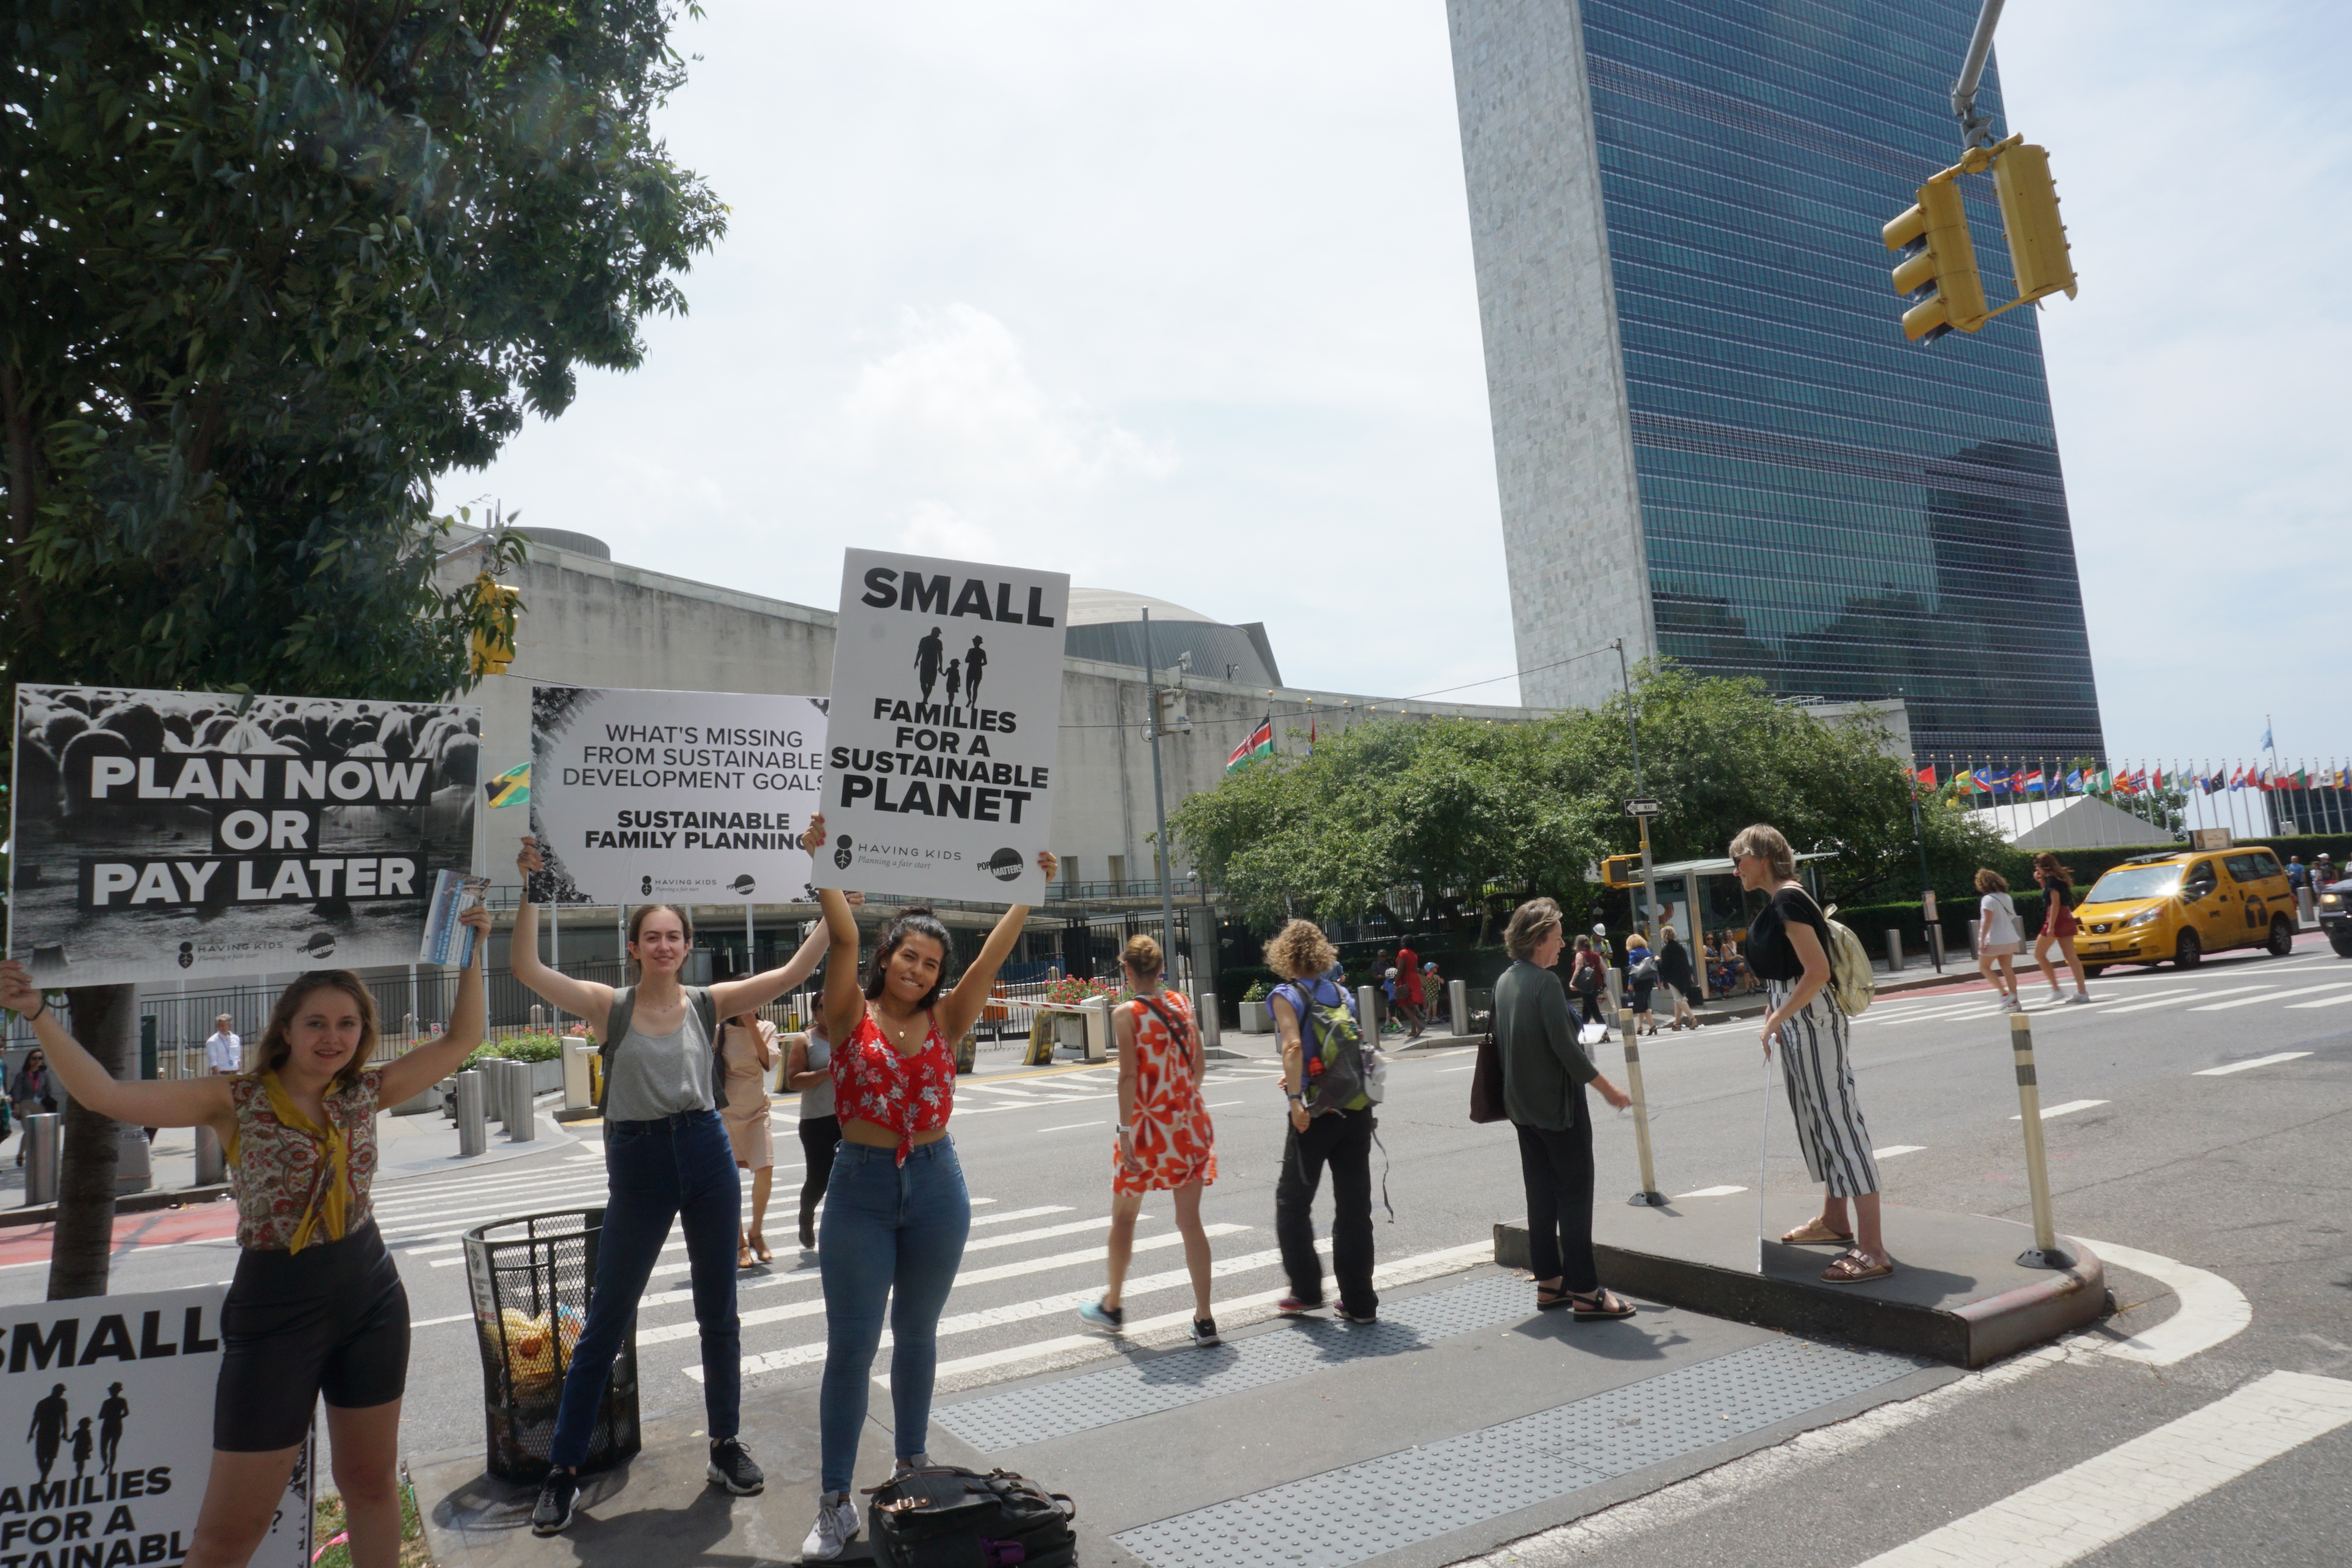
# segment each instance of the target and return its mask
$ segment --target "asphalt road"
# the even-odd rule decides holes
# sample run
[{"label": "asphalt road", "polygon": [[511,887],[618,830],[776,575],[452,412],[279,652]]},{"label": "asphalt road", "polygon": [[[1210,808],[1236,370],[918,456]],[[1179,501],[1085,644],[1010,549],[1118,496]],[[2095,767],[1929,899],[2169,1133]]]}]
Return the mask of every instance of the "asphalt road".
[{"label": "asphalt road", "polygon": [[[2344,1245],[2352,1102],[2352,966],[2308,937],[2291,958],[2219,957],[2191,973],[2116,972],[2093,984],[2095,1006],[2046,1007],[2030,987],[2044,1106],[2045,1124],[2060,1229],[2217,1272],[2252,1303],[2252,1325],[2212,1349],[2161,1368],[2079,1351],[2022,1358],[1846,1426],[1767,1451],[1497,1554],[1495,1562],[1561,1563],[1597,1552],[1633,1563],[1855,1564],[2196,1411],[2274,1369],[2352,1379],[2352,1273]],[[940,1344],[946,1389],[1092,1355],[1073,1310],[1099,1283],[1115,1100],[1111,1068],[1056,1068],[965,1079],[954,1124],[978,1222]],[[2006,1021],[1971,987],[1890,997],[1856,1024],[1856,1068],[1874,1145],[1893,1204],[2026,1217],[2027,1199]],[[601,1188],[601,1151],[593,1133],[582,1142],[472,1173],[378,1187],[417,1322],[404,1439],[414,1456],[479,1446],[479,1370],[456,1235],[486,1217],[591,1201]],[[1392,1220],[1377,1209],[1380,1258],[1436,1273],[1459,1266],[1522,1201],[1509,1131],[1467,1122],[1468,1052],[1401,1057],[1381,1119]],[[1766,1190],[1807,1187],[1778,1091],[1769,1114],[1754,1026],[1734,1023],[1643,1042],[1660,1183],[1668,1193],[1758,1185],[1760,1131]],[[2296,1446],[2080,1562],[2344,1563],[2352,1521],[2352,1427]],[[1207,1195],[1229,1325],[1257,1315],[1279,1283],[1270,1219],[1283,1106],[1265,1062],[1217,1064],[1207,1092],[1219,1130],[1219,1178]],[[788,1245],[742,1282],[747,1399],[819,1376],[824,1323],[814,1263]],[[680,1250],[639,1318],[646,1414],[692,1413],[701,1401]],[[123,1292],[227,1279],[234,1244],[219,1237],[123,1250],[113,1286]],[[1130,1318],[1183,1317],[1181,1261],[1164,1204],[1148,1205],[1132,1276]],[[1603,1203],[1637,1185],[1632,1122],[1601,1110],[1596,1143]],[[2165,1321],[2179,1303],[2160,1279],[2110,1267],[2125,1307],[2115,1337]],[[39,1299],[45,1269],[24,1261],[0,1267],[0,1304]],[[789,1243],[797,1170],[783,1169],[769,1237]],[[797,1163],[789,1100],[778,1105],[778,1155]],[[1602,1070],[1622,1076],[1613,1042],[1595,1048]],[[2218,1076],[2210,1068],[2301,1053]]]}]

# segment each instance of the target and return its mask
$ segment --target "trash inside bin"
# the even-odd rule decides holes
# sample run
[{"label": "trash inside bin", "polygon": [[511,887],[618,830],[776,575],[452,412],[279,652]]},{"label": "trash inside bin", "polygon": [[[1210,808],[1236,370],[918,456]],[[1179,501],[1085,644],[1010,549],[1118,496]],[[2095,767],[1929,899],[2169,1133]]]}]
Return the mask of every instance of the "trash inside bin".
[{"label": "trash inside bin", "polygon": [[[483,1368],[488,1472],[502,1479],[531,1484],[545,1477],[565,1372],[589,1311],[604,1208],[547,1213],[491,1222],[467,1231],[464,1245]],[[583,1471],[604,1469],[639,1450],[640,1435],[634,1323],[624,1339],[600,1406]]]}]

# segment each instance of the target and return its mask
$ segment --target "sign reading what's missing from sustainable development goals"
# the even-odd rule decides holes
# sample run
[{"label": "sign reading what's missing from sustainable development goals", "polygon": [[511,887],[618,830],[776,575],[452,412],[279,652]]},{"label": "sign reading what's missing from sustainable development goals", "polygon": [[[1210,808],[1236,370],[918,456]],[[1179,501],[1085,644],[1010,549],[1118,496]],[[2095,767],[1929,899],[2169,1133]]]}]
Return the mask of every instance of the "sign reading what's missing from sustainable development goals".
[{"label": "sign reading what's missing from sustainable development goals", "polygon": [[818,797],[827,721],[823,701],[810,697],[539,686],[533,688],[530,823],[549,871],[533,881],[532,897],[546,901],[620,905],[653,899],[694,903],[812,901],[809,856],[798,845]]},{"label": "sign reading what's missing from sustainable development goals", "polygon": [[436,872],[472,868],[480,725],[478,707],[53,686],[18,686],[12,810],[8,946],[44,986],[105,984],[415,962]]},{"label": "sign reading what's missing from sustainable development goals", "polygon": [[868,891],[1035,905],[1045,888],[1035,858],[1050,845],[1069,577],[1062,574],[862,550],[846,551],[835,655],[823,807],[829,837],[814,870],[817,884]]},{"label": "sign reading what's missing from sustainable development goals", "polygon": [[[215,1390],[221,1364],[220,1311],[226,1287],[215,1285],[162,1292],[28,1303],[7,1309],[0,1387],[0,1562],[11,1568],[173,1568],[191,1546],[210,1468]],[[259,1568],[309,1568],[314,1443],[307,1437],[268,1532],[251,1560]]]}]

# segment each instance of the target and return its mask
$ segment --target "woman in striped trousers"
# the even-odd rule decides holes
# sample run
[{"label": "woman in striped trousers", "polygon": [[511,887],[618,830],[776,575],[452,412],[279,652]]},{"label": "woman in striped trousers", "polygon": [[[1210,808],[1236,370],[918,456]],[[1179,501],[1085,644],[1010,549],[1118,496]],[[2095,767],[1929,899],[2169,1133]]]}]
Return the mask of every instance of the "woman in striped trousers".
[{"label": "woman in striped trousers", "polygon": [[1793,852],[1779,830],[1759,824],[1740,831],[1729,851],[1743,888],[1768,896],[1748,931],[1747,959],[1753,973],[1765,983],[1769,1006],[1760,1032],[1768,1058],[1778,1041],[1788,1094],[1809,1173],[1825,1185],[1822,1213],[1780,1238],[1790,1245],[1833,1245],[1844,1249],[1821,1277],[1830,1283],[1848,1283],[1884,1278],[1895,1270],[1880,1233],[1879,1179],[1849,1059],[1848,1021],[1827,989],[1831,976],[1830,942],[1825,915],[1796,879]]}]

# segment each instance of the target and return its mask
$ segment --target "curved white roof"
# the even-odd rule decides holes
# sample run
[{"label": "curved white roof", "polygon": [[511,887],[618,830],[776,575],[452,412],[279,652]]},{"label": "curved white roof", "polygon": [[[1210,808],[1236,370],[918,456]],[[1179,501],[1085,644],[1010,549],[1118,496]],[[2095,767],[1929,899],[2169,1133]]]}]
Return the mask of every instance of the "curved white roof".
[{"label": "curved white roof", "polygon": [[1142,610],[1149,607],[1155,621],[1180,621],[1215,624],[1210,616],[1151,595],[1127,591],[1072,586],[1066,624],[1072,626],[1137,622]]}]

